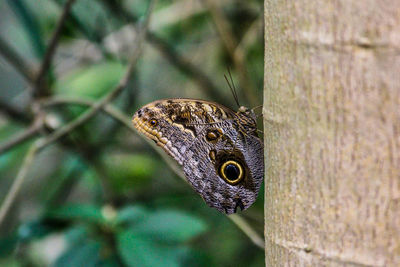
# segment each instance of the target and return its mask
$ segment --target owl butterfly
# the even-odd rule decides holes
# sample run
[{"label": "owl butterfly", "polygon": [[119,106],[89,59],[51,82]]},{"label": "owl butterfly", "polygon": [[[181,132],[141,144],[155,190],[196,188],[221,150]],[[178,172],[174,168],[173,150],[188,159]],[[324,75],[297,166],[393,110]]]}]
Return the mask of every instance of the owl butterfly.
[{"label": "owl butterfly", "polygon": [[136,129],[161,147],[181,165],[187,180],[194,189],[204,200],[209,206],[227,214],[235,213],[238,207],[242,210],[246,209],[255,201],[262,182],[264,170],[263,145],[257,134],[256,117],[253,111],[241,106],[237,112],[219,104],[207,101],[188,99],[167,99],[155,101],[144,106],[135,113],[132,120]]}]

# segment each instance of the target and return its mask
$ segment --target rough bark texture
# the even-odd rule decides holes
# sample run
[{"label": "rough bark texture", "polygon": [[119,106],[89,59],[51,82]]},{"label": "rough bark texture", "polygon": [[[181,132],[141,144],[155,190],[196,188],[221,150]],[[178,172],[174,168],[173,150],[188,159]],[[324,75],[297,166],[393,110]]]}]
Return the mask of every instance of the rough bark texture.
[{"label": "rough bark texture", "polygon": [[266,266],[400,266],[400,1],[392,0],[335,0],[299,0],[293,1],[265,0],[265,44],[264,117],[266,162],[265,199]]}]

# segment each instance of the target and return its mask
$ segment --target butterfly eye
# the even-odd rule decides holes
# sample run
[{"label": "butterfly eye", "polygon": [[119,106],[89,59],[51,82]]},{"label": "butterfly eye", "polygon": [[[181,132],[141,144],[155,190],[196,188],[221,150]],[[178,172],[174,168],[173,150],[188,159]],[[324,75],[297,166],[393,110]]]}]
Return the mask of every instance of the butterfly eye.
[{"label": "butterfly eye", "polygon": [[223,179],[228,183],[232,185],[236,185],[238,183],[243,179],[244,175],[243,169],[241,165],[237,162],[232,160],[227,161],[221,165],[220,169],[220,173]]},{"label": "butterfly eye", "polygon": [[151,119],[149,122],[150,126],[154,127],[155,126],[156,126],[158,122],[157,121],[156,119]]}]

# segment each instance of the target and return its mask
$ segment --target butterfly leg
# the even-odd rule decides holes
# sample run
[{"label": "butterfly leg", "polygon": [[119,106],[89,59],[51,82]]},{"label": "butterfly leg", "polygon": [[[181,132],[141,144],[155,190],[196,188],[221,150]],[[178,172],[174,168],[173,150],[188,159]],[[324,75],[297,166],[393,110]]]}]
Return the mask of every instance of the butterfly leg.
[{"label": "butterfly leg", "polygon": [[234,213],[238,212],[237,211],[237,207],[240,207],[241,211],[242,209],[243,211],[244,207],[242,200],[239,198],[235,200],[236,204],[234,209]]}]

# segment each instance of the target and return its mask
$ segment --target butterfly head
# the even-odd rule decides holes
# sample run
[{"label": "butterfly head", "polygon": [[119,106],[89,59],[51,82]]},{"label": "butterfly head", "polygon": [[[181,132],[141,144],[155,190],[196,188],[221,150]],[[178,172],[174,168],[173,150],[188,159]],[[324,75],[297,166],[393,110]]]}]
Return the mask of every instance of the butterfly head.
[{"label": "butterfly head", "polygon": [[160,124],[160,116],[157,111],[148,106],[144,106],[135,113],[132,119],[132,122],[134,126],[138,131],[138,132],[143,134],[147,137],[153,140],[157,143],[157,142],[161,142],[162,138],[161,134],[159,130]]},{"label": "butterfly head", "polygon": [[238,115],[241,116],[254,119],[255,121],[256,119],[256,115],[253,109],[248,108],[244,106],[240,106],[237,112]]}]

